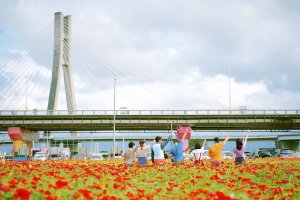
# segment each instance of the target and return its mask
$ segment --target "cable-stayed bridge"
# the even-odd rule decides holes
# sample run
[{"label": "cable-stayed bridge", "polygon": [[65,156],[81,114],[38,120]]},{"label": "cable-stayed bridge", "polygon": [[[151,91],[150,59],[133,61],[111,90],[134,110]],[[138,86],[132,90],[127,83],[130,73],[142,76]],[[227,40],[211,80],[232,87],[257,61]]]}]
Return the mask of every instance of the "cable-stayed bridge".
[{"label": "cable-stayed bridge", "polygon": [[[23,48],[11,52],[9,57],[0,61],[0,130],[4,131],[11,127],[19,127],[20,134],[23,130],[38,131],[76,131],[99,130],[118,130],[168,130],[173,126],[190,126],[195,130],[243,130],[247,129],[264,130],[300,130],[299,110],[195,110],[190,108],[199,104],[188,105],[186,99],[197,97],[202,98],[194,88],[186,87],[185,82],[181,82],[185,85],[179,90],[172,84],[183,79],[175,69],[163,70],[158,66],[152,65],[150,58],[148,67],[136,61],[129,67],[121,62],[135,57],[128,58],[126,52],[122,55],[107,56],[106,52],[111,51],[109,44],[103,46],[103,41],[96,40],[94,35],[74,26],[75,32],[71,35],[71,16],[65,16],[61,13],[55,13],[54,26],[52,22],[48,24],[25,44]],[[161,105],[164,109],[152,110],[135,109],[124,110],[112,109],[115,97],[112,92],[113,80],[117,78],[122,87],[119,88],[117,100],[119,107],[124,105],[129,108],[137,108],[146,105]],[[161,94],[177,94],[186,97],[180,100],[180,106],[188,108],[184,110],[175,110],[173,105],[161,98]],[[169,80],[168,76],[172,73],[178,73],[178,80]],[[21,142],[16,146],[21,146],[22,136],[15,141]],[[217,106],[221,104],[217,101],[213,100]],[[118,56],[123,58],[114,62]],[[164,82],[164,88],[159,84]],[[62,94],[67,95],[64,99]]]}]

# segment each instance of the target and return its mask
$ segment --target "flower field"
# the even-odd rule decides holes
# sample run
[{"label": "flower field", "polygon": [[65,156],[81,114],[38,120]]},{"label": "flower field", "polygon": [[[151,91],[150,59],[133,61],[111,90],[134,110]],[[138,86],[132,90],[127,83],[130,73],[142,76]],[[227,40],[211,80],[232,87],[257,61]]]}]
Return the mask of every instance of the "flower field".
[{"label": "flower field", "polygon": [[236,166],[230,161],[224,161],[224,164],[218,168],[211,169],[207,161],[205,166],[194,165],[188,161],[183,165],[175,166],[169,163],[162,166],[133,167],[129,168],[122,165],[123,160],[107,160],[100,161],[82,160],[70,161],[18,162],[8,161],[4,163],[0,163],[0,199],[117,199],[300,199],[300,158],[286,159],[270,158],[272,159],[260,159],[248,160],[246,165]]}]

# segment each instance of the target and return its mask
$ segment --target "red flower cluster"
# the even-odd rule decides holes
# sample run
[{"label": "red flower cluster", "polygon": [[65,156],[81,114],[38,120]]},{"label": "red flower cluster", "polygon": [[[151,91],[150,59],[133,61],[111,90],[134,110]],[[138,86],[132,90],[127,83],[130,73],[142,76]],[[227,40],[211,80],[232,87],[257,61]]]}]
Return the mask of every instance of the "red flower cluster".
[{"label": "red flower cluster", "polygon": [[0,199],[105,199],[199,199],[238,199],[242,198],[267,199],[288,199],[300,197],[299,185],[300,173],[300,159],[296,158],[292,159],[276,159],[262,159],[248,160],[246,165],[236,166],[232,161],[224,161],[223,165],[215,168],[211,168],[208,162],[203,166],[195,165],[189,162],[182,165],[173,165],[168,163],[163,166],[133,167],[124,167],[123,163],[119,160],[101,161],[92,161],[88,160],[76,161],[68,161],[22,162],[12,162],[0,163]]}]

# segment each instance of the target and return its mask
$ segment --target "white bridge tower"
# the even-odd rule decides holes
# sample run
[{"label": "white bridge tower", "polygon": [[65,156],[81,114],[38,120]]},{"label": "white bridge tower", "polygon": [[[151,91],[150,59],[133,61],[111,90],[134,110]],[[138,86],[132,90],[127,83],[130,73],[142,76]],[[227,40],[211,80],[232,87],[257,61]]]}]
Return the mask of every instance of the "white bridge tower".
[{"label": "white bridge tower", "polygon": [[76,110],[76,105],[73,78],[71,58],[71,16],[65,16],[60,12],[55,12],[54,36],[54,50],[53,63],[51,85],[50,90],[47,110],[51,112],[57,109],[57,104],[59,92],[60,84],[61,72],[61,68],[63,69],[65,90],[66,95],[67,107],[68,111],[71,113]]}]

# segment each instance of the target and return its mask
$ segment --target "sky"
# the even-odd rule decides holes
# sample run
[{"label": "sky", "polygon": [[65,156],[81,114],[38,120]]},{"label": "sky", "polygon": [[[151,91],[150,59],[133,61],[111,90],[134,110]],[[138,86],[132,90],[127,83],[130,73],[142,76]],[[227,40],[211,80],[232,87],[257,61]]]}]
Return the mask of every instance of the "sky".
[{"label": "sky", "polygon": [[[34,0],[0,0],[0,110],[15,109],[33,109],[46,110],[50,87],[53,52],[53,27],[54,13],[59,12],[72,16],[72,63],[77,110],[92,110],[113,109],[114,90],[114,79],[117,79],[115,87],[116,110],[123,106],[130,110],[139,109],[190,109],[194,110],[229,109],[239,109],[243,106],[250,110],[265,109],[300,109],[300,25],[300,2],[296,0],[283,1],[275,0],[234,0],[230,1],[210,0],[164,0],[160,1],[146,0],[135,1],[131,0],[118,1],[114,0],[109,1],[51,0],[42,1]],[[66,109],[62,76],[59,99],[58,109]]]}]

